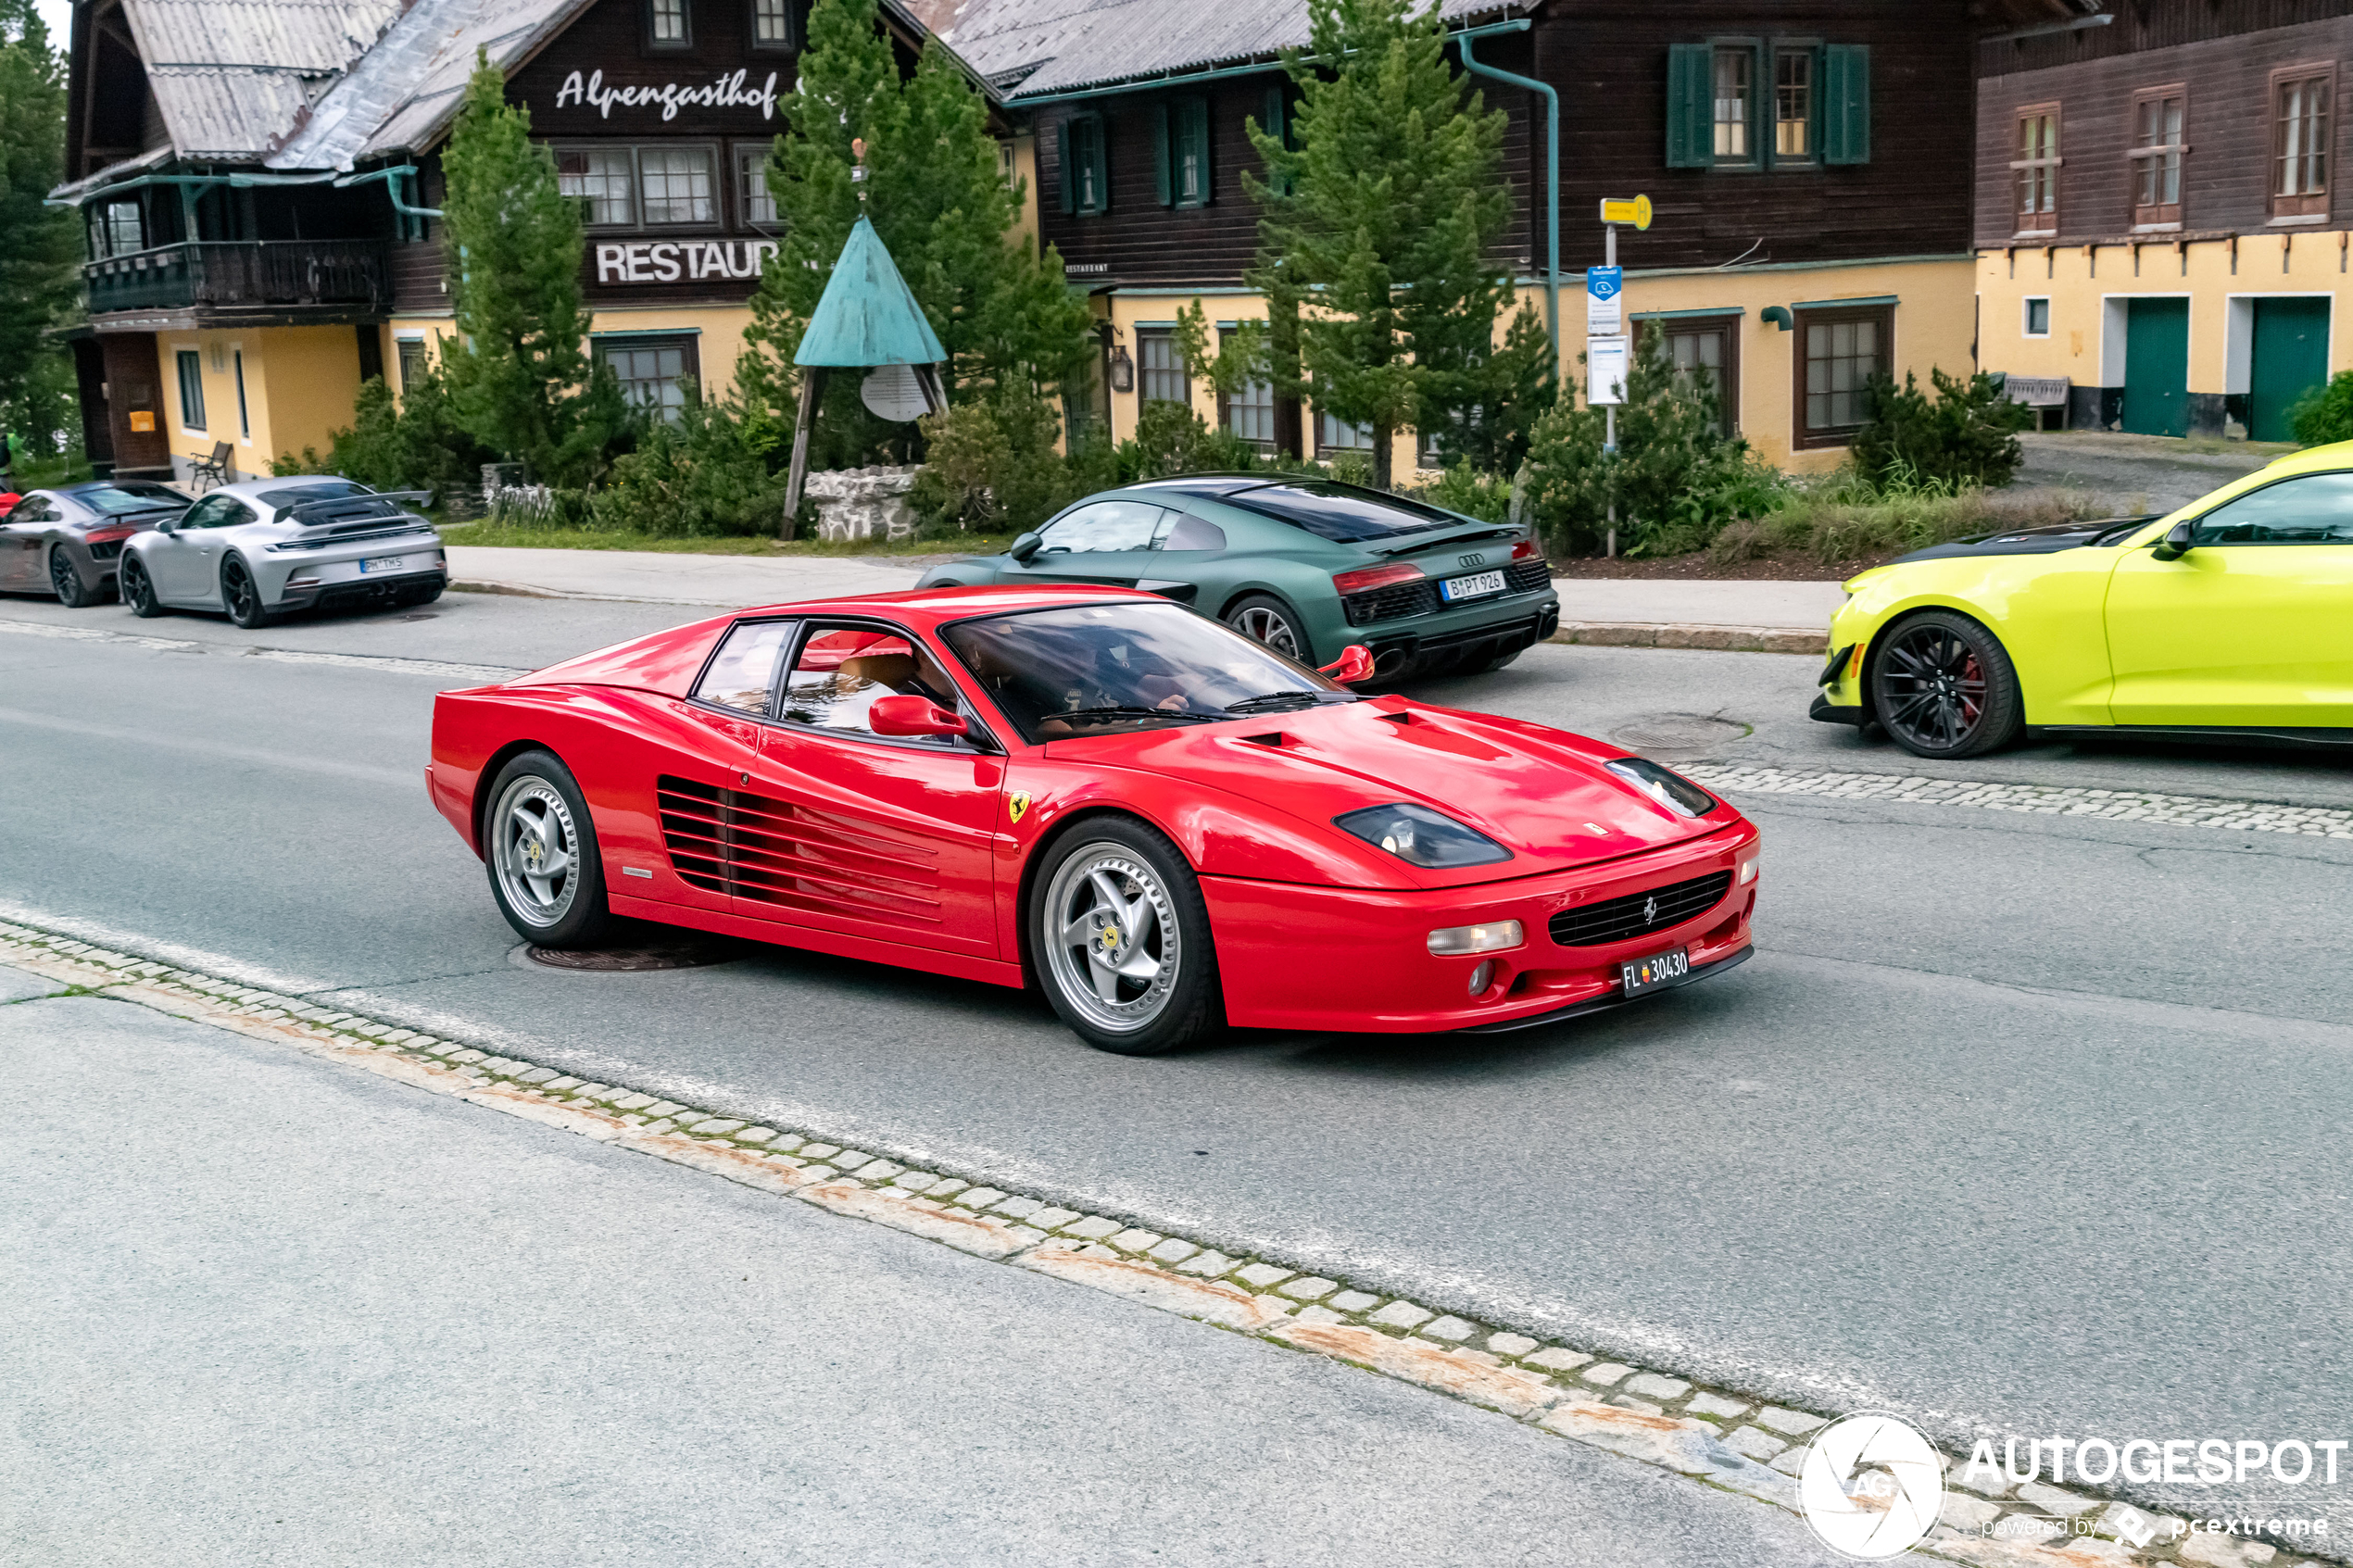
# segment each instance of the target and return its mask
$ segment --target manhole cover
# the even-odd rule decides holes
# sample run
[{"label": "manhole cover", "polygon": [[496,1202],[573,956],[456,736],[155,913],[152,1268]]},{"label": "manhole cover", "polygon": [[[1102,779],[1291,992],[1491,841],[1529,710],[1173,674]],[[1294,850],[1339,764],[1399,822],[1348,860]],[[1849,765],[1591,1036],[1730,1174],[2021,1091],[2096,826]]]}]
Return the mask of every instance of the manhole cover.
[{"label": "manhole cover", "polygon": [[1610,739],[1641,754],[1697,756],[1738,741],[1752,733],[1749,725],[1708,716],[1691,714],[1663,714],[1637,720],[1611,731]]},{"label": "manhole cover", "polygon": [[586,950],[558,950],[533,946],[526,948],[526,956],[532,962],[553,969],[587,972],[630,972],[682,969],[726,962],[738,956],[733,947],[719,943],[689,943]]}]

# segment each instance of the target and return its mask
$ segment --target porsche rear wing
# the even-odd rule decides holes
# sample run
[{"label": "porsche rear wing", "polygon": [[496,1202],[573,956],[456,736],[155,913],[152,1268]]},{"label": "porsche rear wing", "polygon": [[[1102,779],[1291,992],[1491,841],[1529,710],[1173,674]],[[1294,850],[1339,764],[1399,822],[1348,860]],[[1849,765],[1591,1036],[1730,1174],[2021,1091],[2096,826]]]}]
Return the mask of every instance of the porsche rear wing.
[{"label": "porsche rear wing", "polygon": [[[373,493],[300,503],[286,509],[285,520],[303,529],[330,529],[336,533],[371,531],[385,522],[414,516],[406,507],[429,508],[435,493],[422,491]],[[426,520],[416,516],[415,521],[422,523]]]}]

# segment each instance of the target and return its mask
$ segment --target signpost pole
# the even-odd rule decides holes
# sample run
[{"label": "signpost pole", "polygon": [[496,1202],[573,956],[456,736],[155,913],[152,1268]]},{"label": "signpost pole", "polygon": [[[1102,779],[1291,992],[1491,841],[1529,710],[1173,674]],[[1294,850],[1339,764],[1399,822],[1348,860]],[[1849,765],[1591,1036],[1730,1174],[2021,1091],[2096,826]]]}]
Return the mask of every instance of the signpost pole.
[{"label": "signpost pole", "polygon": [[[1617,406],[1614,401],[1605,406],[1604,457],[1605,470],[1614,468],[1617,447],[1615,410]],[[1607,557],[1614,558],[1617,554],[1617,509],[1614,498],[1609,504],[1607,514],[1608,526],[1605,549]],[[1616,241],[1617,224],[1604,223],[1605,245],[1604,266],[1614,271],[1617,266]]]}]

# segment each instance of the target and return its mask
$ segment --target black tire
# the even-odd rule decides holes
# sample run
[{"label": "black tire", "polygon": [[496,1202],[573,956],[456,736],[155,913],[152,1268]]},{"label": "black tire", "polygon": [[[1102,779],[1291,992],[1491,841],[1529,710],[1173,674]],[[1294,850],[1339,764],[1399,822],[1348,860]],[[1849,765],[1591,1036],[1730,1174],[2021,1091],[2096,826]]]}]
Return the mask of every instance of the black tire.
[{"label": "black tire", "polygon": [[258,585],[241,558],[233,553],[228,556],[221,566],[221,596],[233,622],[243,629],[261,629],[272,624],[277,618],[263,602]]},{"label": "black tire", "polygon": [[[1148,1056],[1206,1041],[1224,1029],[1225,1014],[1213,935],[1199,885],[1181,851],[1163,834],[1132,818],[1106,816],[1082,820],[1045,850],[1026,915],[1035,972],[1054,1010],[1074,1032],[1096,1048],[1122,1055]],[[1102,885],[1109,881],[1126,910],[1148,912],[1146,920],[1114,912]],[[1129,965],[1150,972],[1150,978],[1118,972]],[[1079,929],[1090,933],[1083,944],[1069,939]]]},{"label": "black tire", "polygon": [[121,558],[118,580],[120,597],[136,617],[154,618],[164,614],[164,608],[156,596],[149,576],[138,557],[126,551]]},{"label": "black tire", "polygon": [[1982,755],[2011,743],[2022,728],[2022,699],[2015,670],[1998,638],[1980,622],[1953,611],[1931,610],[1904,619],[1883,634],[1872,656],[1869,681],[1875,720],[1900,746],[1923,759],[1953,759]]},{"label": "black tire", "polygon": [[70,610],[85,608],[93,602],[93,596],[82,582],[80,573],[63,547],[53,547],[50,556],[50,575],[52,586],[62,605]]},{"label": "black tire", "polygon": [[1300,617],[1287,603],[1270,594],[1249,593],[1227,607],[1222,618],[1227,625],[1311,668],[1315,662],[1314,650]]},{"label": "black tire", "polygon": [[[495,901],[513,930],[535,946],[559,949],[594,947],[606,938],[615,922],[608,904],[595,825],[582,792],[567,767],[549,751],[535,749],[518,754],[498,771],[484,798],[481,830],[484,858]],[[541,890],[535,884],[557,880],[530,870],[558,852],[566,857],[561,885]],[[537,817],[544,825],[538,830],[541,856],[528,856],[529,837],[515,819],[519,811]]]}]

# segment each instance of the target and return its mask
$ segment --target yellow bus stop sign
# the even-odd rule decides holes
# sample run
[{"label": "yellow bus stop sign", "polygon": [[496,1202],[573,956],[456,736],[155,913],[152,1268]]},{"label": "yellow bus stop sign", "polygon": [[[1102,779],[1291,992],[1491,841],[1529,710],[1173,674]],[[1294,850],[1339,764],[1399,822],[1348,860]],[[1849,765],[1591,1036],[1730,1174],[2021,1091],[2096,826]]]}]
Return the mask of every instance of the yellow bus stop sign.
[{"label": "yellow bus stop sign", "polygon": [[1653,212],[1651,201],[1645,194],[1630,199],[1604,199],[1601,203],[1601,220],[1605,223],[1629,223],[1641,232],[1650,227]]}]

